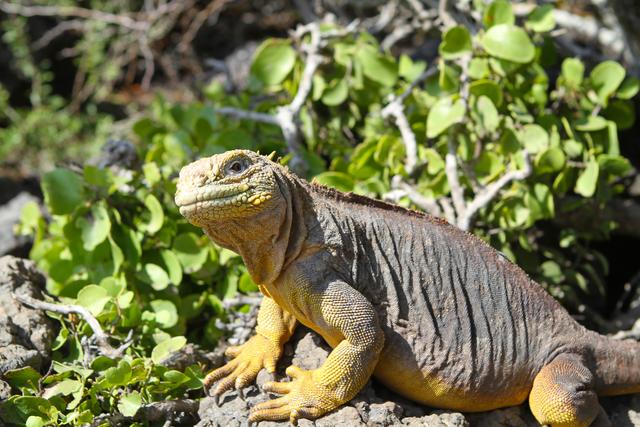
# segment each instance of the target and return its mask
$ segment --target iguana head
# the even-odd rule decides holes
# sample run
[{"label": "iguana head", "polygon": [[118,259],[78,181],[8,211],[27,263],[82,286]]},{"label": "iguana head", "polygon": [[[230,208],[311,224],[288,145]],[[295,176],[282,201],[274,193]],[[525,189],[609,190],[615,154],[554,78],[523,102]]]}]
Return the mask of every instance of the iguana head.
[{"label": "iguana head", "polygon": [[175,199],[181,213],[188,221],[197,226],[209,225],[214,222],[219,222],[250,217],[263,212],[271,207],[281,195],[274,174],[277,165],[271,161],[271,156],[266,157],[247,150],[234,150],[206,158],[200,159],[182,168],[180,172]]}]

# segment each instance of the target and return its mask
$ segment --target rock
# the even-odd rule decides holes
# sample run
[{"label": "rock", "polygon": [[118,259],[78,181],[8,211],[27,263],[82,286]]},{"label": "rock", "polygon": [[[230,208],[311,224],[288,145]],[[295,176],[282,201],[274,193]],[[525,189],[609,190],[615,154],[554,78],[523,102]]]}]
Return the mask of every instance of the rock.
[{"label": "rock", "polygon": [[26,253],[32,240],[26,236],[16,236],[14,233],[14,227],[20,220],[22,210],[25,204],[32,201],[38,203],[38,199],[34,196],[26,191],[21,191],[0,207],[0,256],[10,254]]},{"label": "rock", "polygon": [[27,295],[35,298],[42,299],[42,291],[45,285],[45,278],[36,270],[34,262],[10,256],[0,257],[0,375],[9,370],[15,369],[26,366],[31,366],[36,369],[40,369],[44,361],[49,358],[52,342],[57,333],[50,319],[41,311],[28,308],[15,301],[11,294]]},{"label": "rock", "polygon": [[[463,414],[454,411],[436,410],[412,402],[396,395],[377,382],[368,382],[357,396],[341,408],[314,421],[301,419],[298,426],[305,427],[353,426],[384,427],[389,426],[430,427],[539,427],[532,415],[527,404],[483,413]],[[251,406],[277,396],[260,391],[263,384],[275,378],[264,370],[258,376],[256,384],[245,389],[242,396],[236,391],[230,391],[221,396],[219,403],[212,397],[207,397],[201,401],[199,413],[200,421],[197,427],[233,427],[248,426],[248,417]],[[300,326],[295,335],[285,347],[283,356],[279,363],[275,379],[287,378],[284,371],[289,365],[293,364],[304,369],[315,369],[323,363],[331,348],[316,334]],[[640,394],[613,398],[602,398],[601,402],[615,426],[630,427],[640,427]],[[288,422],[260,422],[257,427],[281,427],[288,426]]]}]

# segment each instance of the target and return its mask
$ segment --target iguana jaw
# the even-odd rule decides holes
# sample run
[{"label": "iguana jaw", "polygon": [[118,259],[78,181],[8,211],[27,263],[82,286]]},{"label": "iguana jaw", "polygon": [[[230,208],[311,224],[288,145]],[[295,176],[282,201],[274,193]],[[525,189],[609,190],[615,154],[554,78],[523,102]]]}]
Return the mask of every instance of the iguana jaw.
[{"label": "iguana jaw", "polygon": [[269,161],[265,158],[249,151],[241,150],[236,150],[200,160],[184,167],[180,173],[175,200],[180,209],[180,213],[191,223],[198,226],[231,219],[238,219],[251,216],[263,211],[270,203],[277,191],[277,186],[268,166]]}]

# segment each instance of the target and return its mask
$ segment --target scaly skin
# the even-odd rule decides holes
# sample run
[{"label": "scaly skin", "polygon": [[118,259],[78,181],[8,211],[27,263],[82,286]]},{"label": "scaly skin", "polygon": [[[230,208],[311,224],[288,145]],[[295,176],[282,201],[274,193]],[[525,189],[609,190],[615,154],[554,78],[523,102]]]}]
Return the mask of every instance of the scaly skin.
[{"label": "scaly skin", "polygon": [[612,340],[580,327],[537,283],[485,243],[439,219],[352,194],[345,194],[300,180],[270,159],[248,151],[236,150],[193,162],[181,170],[176,198],[181,213],[192,223],[201,227],[213,241],[242,255],[252,277],[265,296],[259,312],[256,334],[245,344],[226,351],[232,361],[208,374],[205,385],[217,395],[234,387],[240,389],[253,381],[261,368],[272,371],[298,321],[316,331],[334,348],[323,366],[308,372],[291,365],[287,370],[292,382],[270,382],[263,389],[285,396],[254,406],[250,421],[316,418],[351,400],[372,375],[403,396],[430,406],[467,411],[481,411],[521,404],[528,398],[533,414],[541,424],[566,427],[610,425],[596,397],[640,391],[640,345],[634,342]]}]

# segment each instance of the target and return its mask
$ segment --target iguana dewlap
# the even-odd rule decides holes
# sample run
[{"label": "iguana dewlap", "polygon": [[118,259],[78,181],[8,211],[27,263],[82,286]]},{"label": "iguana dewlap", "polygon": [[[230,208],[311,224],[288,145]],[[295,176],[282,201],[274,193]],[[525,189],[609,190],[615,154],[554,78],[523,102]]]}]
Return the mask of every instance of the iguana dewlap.
[{"label": "iguana dewlap", "polygon": [[298,321],[316,331],[334,348],[321,368],[307,372],[292,365],[286,371],[293,381],[267,383],[263,389],[285,395],[255,406],[251,421],[315,418],[342,405],[357,393],[372,375],[401,395],[430,406],[466,411],[481,411],[520,404],[528,398],[532,412],[540,423],[555,426],[610,425],[597,397],[640,391],[640,345],[634,342],[612,340],[582,327],[551,297],[523,271],[479,239],[439,219],[360,196],[343,193],[303,181],[269,159],[249,151],[236,150],[196,161],[181,170],[176,198],[181,213],[193,224],[200,226],[213,241],[240,254],[265,296],[259,312],[256,335],[243,345],[227,350],[232,361],[208,374],[207,387],[218,381],[214,394],[249,385],[263,367],[272,372]]}]

